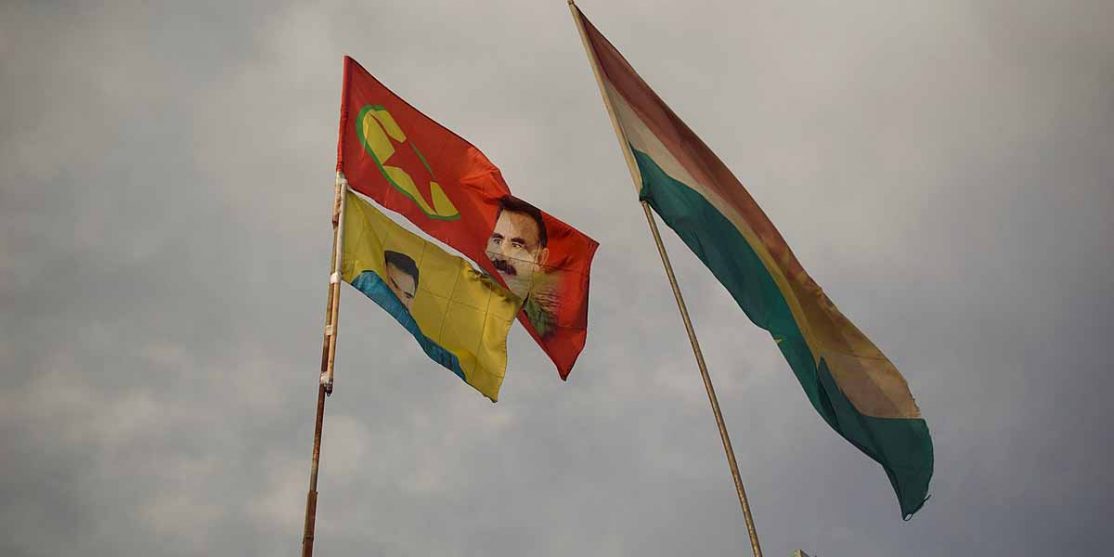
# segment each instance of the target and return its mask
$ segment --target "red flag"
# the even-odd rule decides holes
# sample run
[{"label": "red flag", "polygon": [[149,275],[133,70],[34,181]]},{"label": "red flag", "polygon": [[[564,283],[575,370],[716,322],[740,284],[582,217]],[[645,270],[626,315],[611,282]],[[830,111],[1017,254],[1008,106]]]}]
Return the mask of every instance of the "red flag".
[{"label": "red flag", "polygon": [[562,379],[566,379],[585,343],[590,265],[598,243],[571,226],[513,196],[498,169],[476,147],[418,111],[381,84],[353,59],[345,56],[344,77],[338,147],[338,170],[344,173],[352,188],[401,214],[423,230],[462,253],[525,300],[518,318],[555,364]]}]

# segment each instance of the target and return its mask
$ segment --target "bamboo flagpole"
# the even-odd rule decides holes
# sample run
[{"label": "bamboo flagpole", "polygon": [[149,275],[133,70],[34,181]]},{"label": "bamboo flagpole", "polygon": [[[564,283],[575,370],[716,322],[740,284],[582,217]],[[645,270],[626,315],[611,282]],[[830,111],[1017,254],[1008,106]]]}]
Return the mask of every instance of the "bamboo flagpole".
[{"label": "bamboo flagpole", "polygon": [[[644,199],[641,203],[646,219],[669,281],[705,387],[715,418],[739,500],[754,557],[762,557],[762,552],[753,518],[724,419],[685,303],[665,247],[663,243],[649,204]],[[578,10],[573,0],[568,0],[569,8],[581,38],[605,105],[636,189],[641,185],[641,176],[603,82],[596,56],[590,44]]]},{"label": "bamboo flagpole", "polygon": [[326,322],[324,332],[316,411],[309,489],[307,495],[302,548],[302,557],[311,557],[313,553],[313,544],[316,519],[317,487],[325,401],[327,395],[331,394],[333,386],[333,374],[338,326],[340,291],[340,273],[342,260],[343,238],[343,220],[347,187],[347,182],[342,173],[337,172],[335,183],[335,194],[332,215],[333,237],[333,249],[331,257],[329,283],[326,308]]},{"label": "bamboo flagpole", "polygon": [[333,387],[334,366],[339,315],[339,309],[344,223],[344,216],[348,183],[343,173],[337,171],[337,182],[333,221],[334,233],[334,251],[332,257],[332,273],[329,278],[330,290],[329,297],[331,305],[325,337],[327,344],[327,351],[323,349],[323,357],[320,381],[325,388],[327,394],[331,394]]}]

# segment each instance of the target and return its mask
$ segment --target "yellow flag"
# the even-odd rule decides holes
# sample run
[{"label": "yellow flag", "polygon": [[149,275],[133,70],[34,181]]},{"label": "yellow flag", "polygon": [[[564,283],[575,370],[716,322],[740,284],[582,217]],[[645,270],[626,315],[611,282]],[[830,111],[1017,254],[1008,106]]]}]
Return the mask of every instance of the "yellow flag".
[{"label": "yellow flag", "polygon": [[342,278],[381,306],[412,334],[422,348],[432,359],[453,372],[494,402],[505,374],[507,360],[506,337],[521,305],[521,300],[488,276],[476,270],[463,258],[454,256],[396,224],[374,207],[351,192],[347,192],[343,233]]}]

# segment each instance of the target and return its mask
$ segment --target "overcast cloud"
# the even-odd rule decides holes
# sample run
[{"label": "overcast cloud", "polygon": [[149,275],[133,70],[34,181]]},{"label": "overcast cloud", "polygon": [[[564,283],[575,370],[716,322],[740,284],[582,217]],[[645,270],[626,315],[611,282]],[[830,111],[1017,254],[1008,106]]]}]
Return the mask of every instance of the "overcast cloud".
[{"label": "overcast cloud", "polygon": [[[495,2],[4,2],[0,12],[0,552],[9,556],[290,555],[299,554],[327,273],[341,58],[347,53],[414,105],[473,142],[498,164],[516,193],[597,238],[588,345],[567,384],[519,326],[512,331],[507,379],[496,406],[430,361],[391,317],[344,285],[335,394],[327,401],[316,550],[322,556],[652,556],[748,554],[746,535],[707,400],[663,272],[564,0]],[[904,372],[933,433],[937,458],[931,501],[906,524],[882,469],[833,433],[811,407],[768,335],[750,324],[722,287],[670,232],[665,232],[731,431],[766,555],[783,556],[798,547],[823,556],[1060,555],[1106,550],[1113,507],[1110,344],[1114,333],[1114,3],[1094,2],[772,2],[583,0],[582,9],[748,186],[819,284]]]}]

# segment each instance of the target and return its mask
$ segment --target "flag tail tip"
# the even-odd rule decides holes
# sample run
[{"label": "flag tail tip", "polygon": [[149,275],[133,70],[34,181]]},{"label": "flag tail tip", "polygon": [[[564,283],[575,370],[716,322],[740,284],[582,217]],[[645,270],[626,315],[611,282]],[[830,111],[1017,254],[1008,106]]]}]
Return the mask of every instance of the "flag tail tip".
[{"label": "flag tail tip", "polygon": [[916,513],[923,508],[924,504],[928,502],[929,499],[931,499],[931,495],[927,495],[924,500],[907,514],[902,517],[903,521],[907,522],[911,520]]}]

